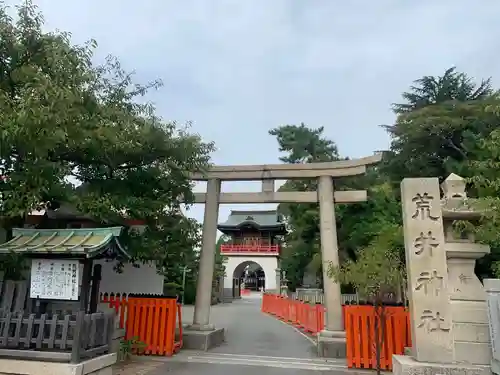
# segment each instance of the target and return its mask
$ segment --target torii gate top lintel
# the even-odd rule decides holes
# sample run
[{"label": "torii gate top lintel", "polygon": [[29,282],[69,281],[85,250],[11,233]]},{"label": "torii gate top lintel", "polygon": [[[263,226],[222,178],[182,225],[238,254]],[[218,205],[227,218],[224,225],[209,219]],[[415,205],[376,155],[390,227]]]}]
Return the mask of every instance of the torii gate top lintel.
[{"label": "torii gate top lintel", "polygon": [[191,175],[192,180],[199,181],[206,181],[212,179],[240,181],[253,180],[263,180],[290,179],[313,178],[328,175],[334,177],[342,177],[362,174],[366,172],[366,166],[380,162],[382,157],[381,153],[377,153],[371,156],[357,159],[304,164],[275,164],[253,165],[214,166],[204,173],[195,173]]}]

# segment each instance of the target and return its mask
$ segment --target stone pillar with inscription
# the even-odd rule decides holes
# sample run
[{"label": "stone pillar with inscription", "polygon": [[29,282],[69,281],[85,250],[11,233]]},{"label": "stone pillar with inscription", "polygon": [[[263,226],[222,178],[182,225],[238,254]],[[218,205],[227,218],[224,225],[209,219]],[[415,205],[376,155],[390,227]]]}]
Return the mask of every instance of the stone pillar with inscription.
[{"label": "stone pillar with inscription", "polygon": [[401,185],[402,189],[402,202],[406,260],[407,267],[412,335],[412,346],[413,354],[416,360],[426,362],[453,362],[453,338],[450,301],[447,285],[448,281],[444,240],[443,221],[441,216],[439,183],[437,178],[419,178],[417,179],[404,179]]},{"label": "stone pillar with inscription", "polygon": [[453,321],[457,310],[461,309],[460,305],[454,306],[452,299],[452,286],[454,282],[450,280],[450,274],[454,277],[453,265],[449,274],[447,259],[449,245],[445,243],[445,222],[440,195],[439,182],[437,178],[406,178],[401,184],[405,250],[412,336],[411,356],[393,355],[393,373],[418,375],[437,374],[469,374],[486,375],[491,373],[490,367],[465,362],[456,358],[457,338],[461,335],[462,326],[456,326]]}]

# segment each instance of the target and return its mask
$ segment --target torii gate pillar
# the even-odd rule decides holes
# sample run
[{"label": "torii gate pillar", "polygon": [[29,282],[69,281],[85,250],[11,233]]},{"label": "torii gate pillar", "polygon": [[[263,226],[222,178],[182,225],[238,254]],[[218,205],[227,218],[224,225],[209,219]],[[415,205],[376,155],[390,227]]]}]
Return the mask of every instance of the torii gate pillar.
[{"label": "torii gate pillar", "polygon": [[338,246],[334,201],[334,194],[333,181],[330,176],[319,176],[318,193],[320,212],[320,236],[323,277],[324,301],[326,309],[325,318],[325,329],[320,332],[318,339],[318,353],[321,357],[338,358],[345,358],[346,354],[345,332],[343,325],[342,305],[338,302],[341,301],[341,293],[340,284],[336,282],[327,276],[330,264],[335,267],[339,265]]},{"label": "torii gate pillar", "polygon": [[200,260],[197,287],[195,306],[192,329],[198,329],[203,331],[215,329],[209,324],[213,275],[215,264],[215,258],[217,235],[218,214],[221,183],[220,179],[212,179],[207,182],[207,197],[205,205],[204,220],[202,238],[202,250],[200,256]]}]

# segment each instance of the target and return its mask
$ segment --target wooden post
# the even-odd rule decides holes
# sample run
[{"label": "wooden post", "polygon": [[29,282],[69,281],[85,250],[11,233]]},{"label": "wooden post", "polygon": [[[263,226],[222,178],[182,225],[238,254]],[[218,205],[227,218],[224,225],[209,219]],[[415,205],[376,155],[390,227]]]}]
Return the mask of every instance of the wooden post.
[{"label": "wooden post", "polygon": [[116,317],[114,311],[109,311],[111,312],[104,313],[104,319],[108,319],[107,326],[107,344],[110,348],[110,352],[113,345],[114,334],[115,330],[115,321]]},{"label": "wooden post", "polygon": [[84,268],[83,266],[82,284],[80,296],[80,311],[86,312],[88,308],[89,298],[89,294],[91,281],[92,271],[92,265],[93,261],[90,259],[85,259],[83,262]]},{"label": "wooden post", "polygon": [[97,310],[97,306],[99,302],[99,292],[100,282],[102,278],[102,266],[99,264],[95,264],[94,267],[92,276],[92,280],[90,296],[90,313],[95,313]]},{"label": "wooden post", "polygon": [[76,315],[76,322],[74,327],[72,347],[71,358],[71,363],[79,363],[80,359],[81,345],[81,340],[85,315],[85,311],[79,311]]}]

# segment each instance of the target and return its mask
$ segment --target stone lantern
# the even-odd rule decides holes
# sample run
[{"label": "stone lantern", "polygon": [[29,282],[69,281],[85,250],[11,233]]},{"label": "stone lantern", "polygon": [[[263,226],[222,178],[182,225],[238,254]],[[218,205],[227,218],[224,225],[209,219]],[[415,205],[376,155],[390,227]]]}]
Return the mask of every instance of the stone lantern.
[{"label": "stone lantern", "polygon": [[454,337],[454,357],[457,362],[485,365],[490,365],[491,355],[488,320],[487,296],[482,284],[475,274],[474,270],[476,260],[491,252],[489,246],[476,243],[473,233],[466,232],[458,233],[453,226],[454,222],[460,220],[472,222],[476,221],[481,217],[481,213],[472,208],[465,189],[466,185],[464,179],[452,173],[441,185],[443,196],[441,203],[448,273],[448,289],[450,297]]},{"label": "stone lantern", "polygon": [[288,296],[288,280],[286,277],[286,271],[282,271],[281,288],[281,295],[286,296]]}]

